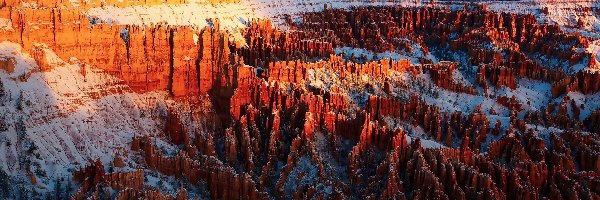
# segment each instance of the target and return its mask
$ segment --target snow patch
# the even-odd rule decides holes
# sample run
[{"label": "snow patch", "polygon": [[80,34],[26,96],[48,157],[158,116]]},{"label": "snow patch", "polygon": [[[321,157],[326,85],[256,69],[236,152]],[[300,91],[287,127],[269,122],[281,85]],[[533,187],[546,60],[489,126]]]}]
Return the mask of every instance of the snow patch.
[{"label": "snow patch", "polygon": [[[49,49],[44,49],[45,56],[52,69],[48,71],[40,71],[31,57],[22,51],[18,44],[4,42],[0,44],[0,57],[13,57],[16,64],[14,72],[10,73],[0,69],[0,77],[7,94],[0,98],[0,111],[2,119],[9,129],[0,132],[0,169],[15,175],[28,166],[35,171],[40,184],[50,184],[57,177],[64,177],[70,174],[70,169],[87,164],[90,160],[99,159],[104,163],[111,162],[115,149],[126,148],[134,135],[154,134],[162,131],[162,124],[159,116],[156,112],[156,102],[165,101],[167,94],[163,92],[154,92],[143,94],[132,93],[128,86],[122,85],[120,80],[98,69],[73,63],[64,62]],[[84,77],[82,70],[87,72]]]},{"label": "snow patch", "polygon": [[12,31],[14,30],[12,26],[12,21],[9,19],[4,18],[0,18],[0,30],[7,31]]}]

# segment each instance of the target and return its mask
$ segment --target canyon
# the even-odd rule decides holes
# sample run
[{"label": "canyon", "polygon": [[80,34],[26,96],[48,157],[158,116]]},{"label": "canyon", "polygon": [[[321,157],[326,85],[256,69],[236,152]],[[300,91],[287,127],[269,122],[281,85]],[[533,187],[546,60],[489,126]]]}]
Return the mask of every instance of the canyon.
[{"label": "canyon", "polygon": [[88,1],[6,0],[0,3],[0,175],[0,199],[384,199],[600,199],[600,73],[597,43],[600,36],[599,3],[595,1],[496,1],[492,2],[444,1],[201,1],[191,0],[145,1]]}]

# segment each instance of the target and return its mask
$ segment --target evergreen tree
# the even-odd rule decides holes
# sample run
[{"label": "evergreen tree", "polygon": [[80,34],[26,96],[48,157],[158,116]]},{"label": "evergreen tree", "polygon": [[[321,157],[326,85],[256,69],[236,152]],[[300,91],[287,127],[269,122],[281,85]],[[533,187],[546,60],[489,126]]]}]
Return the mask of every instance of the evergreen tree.
[{"label": "evergreen tree", "polygon": [[21,184],[18,184],[18,189],[19,195],[17,199],[31,199],[31,195],[29,191]]},{"label": "evergreen tree", "polygon": [[22,117],[19,117],[17,121],[16,127],[17,137],[19,141],[23,140],[25,138],[26,134],[26,128],[23,120]]},{"label": "evergreen tree", "polygon": [[99,187],[99,189],[98,193],[99,197],[98,199],[108,199],[104,190],[102,188],[104,187],[101,187],[103,186]]},{"label": "evergreen tree", "polygon": [[[5,91],[4,86],[2,81],[0,79],[0,102],[4,103],[3,102],[3,99],[5,95],[6,92]],[[2,104],[0,104],[0,105],[4,105]]]},{"label": "evergreen tree", "polygon": [[70,193],[72,185],[71,186],[71,182],[69,179],[67,182],[67,185],[65,189],[65,197],[69,197],[71,195]]},{"label": "evergreen tree", "polygon": [[19,94],[18,98],[16,100],[16,106],[17,110],[21,110],[23,109],[22,100],[23,96],[23,92],[21,91]]},{"label": "evergreen tree", "polygon": [[55,199],[61,199],[62,187],[61,183],[62,181],[58,179],[56,180],[55,189]]},{"label": "evergreen tree", "polygon": [[39,199],[41,198],[41,194],[40,194],[34,189],[31,190],[31,195],[29,195],[30,198],[28,199]]},{"label": "evergreen tree", "polygon": [[113,173],[114,171],[114,163],[111,161],[109,165],[109,170],[108,168],[109,173]]},{"label": "evergreen tree", "polygon": [[4,117],[0,117],[0,132],[7,131],[8,129],[8,125],[6,125],[6,119]]},{"label": "evergreen tree", "polygon": [[10,183],[11,181],[9,176],[2,170],[0,170],[0,199],[8,199],[11,194],[10,191]]}]

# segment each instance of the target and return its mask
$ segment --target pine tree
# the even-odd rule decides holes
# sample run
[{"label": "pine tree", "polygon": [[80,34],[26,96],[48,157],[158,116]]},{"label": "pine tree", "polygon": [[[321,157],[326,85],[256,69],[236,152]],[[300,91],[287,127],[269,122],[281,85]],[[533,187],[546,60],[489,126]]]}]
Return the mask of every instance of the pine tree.
[{"label": "pine tree", "polygon": [[2,170],[0,170],[0,199],[8,199],[10,195],[10,183],[11,181],[9,176]]},{"label": "pine tree", "polygon": [[61,199],[62,187],[61,183],[62,181],[61,182],[58,178],[56,181],[55,188],[55,199]]},{"label": "pine tree", "polygon": [[23,120],[21,116],[17,121],[16,128],[17,136],[19,140],[23,140],[25,138],[26,132],[26,128]]},{"label": "pine tree", "polygon": [[21,148],[19,149],[27,154],[19,154],[18,158],[19,160],[19,166],[22,167],[27,168],[30,166],[31,162],[30,156],[32,155],[33,151],[35,151],[37,147],[35,147],[33,142],[30,141],[26,134],[26,128],[22,118],[21,116],[17,121],[16,125],[17,139],[18,139],[17,144],[17,148]]},{"label": "pine tree", "polygon": [[23,96],[23,92],[21,91],[19,94],[18,98],[16,99],[17,103],[16,108],[18,109],[16,110],[21,110],[23,109],[22,100]]},{"label": "pine tree", "polygon": [[70,193],[72,185],[71,186],[71,181],[67,181],[67,185],[65,189],[65,197],[69,197],[71,195]]},{"label": "pine tree", "polygon": [[108,168],[109,173],[113,173],[114,171],[114,164],[111,160],[109,167],[109,170]]},{"label": "pine tree", "polygon": [[[4,117],[0,117],[0,132],[6,131],[8,130],[8,126],[6,124],[6,119]],[[1,102],[1,97],[0,100]]]},{"label": "pine tree", "polygon": [[40,194],[34,189],[32,189],[31,192],[27,192],[29,193],[28,197],[29,195],[29,199],[38,199],[40,198],[42,194]]},{"label": "pine tree", "polygon": [[2,81],[0,79],[0,101],[2,101],[4,96],[5,96],[5,91],[4,86]]},{"label": "pine tree", "polygon": [[102,188],[101,186],[98,192],[99,198],[97,199],[108,199],[106,194]]}]

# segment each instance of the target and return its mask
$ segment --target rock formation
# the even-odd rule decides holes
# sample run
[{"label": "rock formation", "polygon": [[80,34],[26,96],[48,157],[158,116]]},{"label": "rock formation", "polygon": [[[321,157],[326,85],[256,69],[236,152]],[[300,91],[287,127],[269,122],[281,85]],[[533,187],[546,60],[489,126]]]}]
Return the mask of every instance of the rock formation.
[{"label": "rock formation", "polygon": [[[597,102],[585,103],[600,91],[600,73],[594,70],[594,54],[580,50],[588,47],[590,38],[576,33],[566,32],[557,25],[540,24],[534,15],[495,12],[481,5],[467,4],[464,9],[448,9],[442,6],[403,7],[397,6],[362,7],[305,12],[299,20],[284,16],[288,30],[279,29],[268,19],[251,19],[242,31],[243,45],[222,28],[219,19],[210,19],[211,26],[201,27],[156,24],[139,26],[114,24],[91,20],[85,14],[66,8],[67,2],[40,1],[35,1],[40,9],[13,9],[23,1],[4,1],[0,10],[0,18],[9,19],[13,30],[0,29],[4,40],[20,45],[31,59],[33,73],[49,72],[66,63],[55,63],[60,59],[81,67],[79,73],[86,77],[87,69],[100,70],[124,83],[133,95],[165,92],[168,99],[155,105],[150,113],[130,113],[134,117],[150,114],[158,127],[150,134],[129,133],[127,146],[80,167],[71,174],[78,187],[70,199],[99,199],[107,196],[116,199],[186,199],[203,196],[213,199],[510,199],[598,199],[600,165],[598,136],[600,117]],[[135,5],[177,4],[183,1],[93,1],[79,2],[85,7],[101,4],[119,7]],[[0,71],[13,72],[24,62],[11,55],[0,54]],[[153,179],[167,180],[171,187],[163,187]],[[36,185],[32,166],[24,167]],[[10,80],[26,82],[28,74]],[[137,124],[139,130],[148,124]],[[20,140],[19,147],[28,145]]]}]

